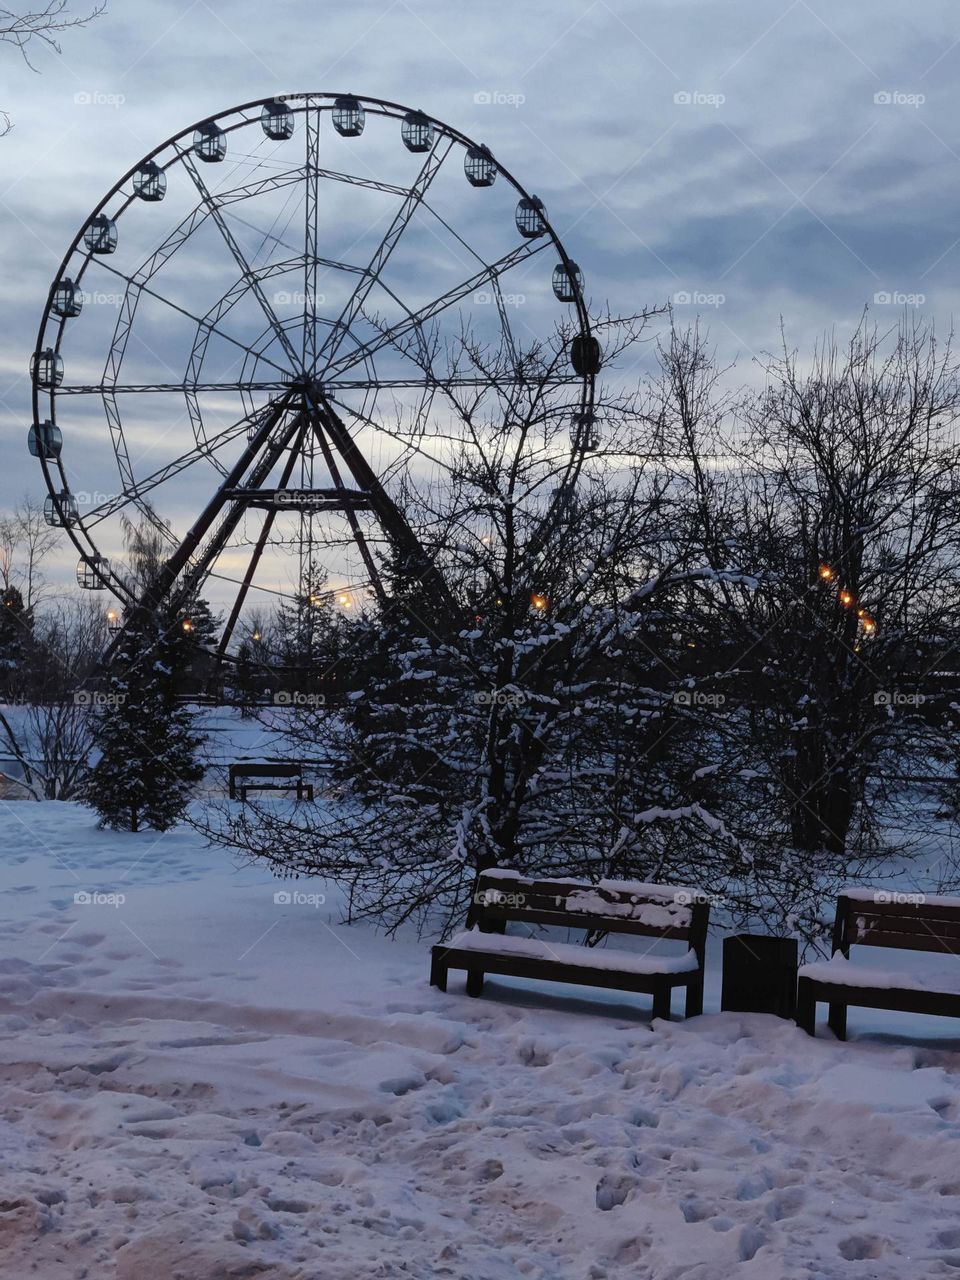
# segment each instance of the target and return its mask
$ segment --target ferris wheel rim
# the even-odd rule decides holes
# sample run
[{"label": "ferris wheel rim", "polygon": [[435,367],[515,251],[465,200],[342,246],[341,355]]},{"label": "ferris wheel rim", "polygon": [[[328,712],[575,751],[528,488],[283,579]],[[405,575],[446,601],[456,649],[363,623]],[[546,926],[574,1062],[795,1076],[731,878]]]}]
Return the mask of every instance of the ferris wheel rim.
[{"label": "ferris wheel rim", "polygon": [[[193,156],[193,147],[182,145],[202,128],[215,125],[225,136],[257,124],[265,107],[281,101],[294,115],[306,115],[311,109],[332,113],[339,99],[353,98],[366,113],[402,120],[416,114],[440,136],[468,151],[487,150],[466,133],[433,115],[384,98],[324,91],[304,91],[256,98],[204,117],[176,132],[145,154],[114,183],[79,227],[54,276],[41,317],[34,350],[37,354],[49,349],[60,359],[69,317],[54,312],[55,292],[69,279],[79,284],[99,255],[82,247],[88,228],[110,210],[110,221],[116,224],[139,198],[135,190],[124,190],[136,175],[151,165],[164,174],[179,164],[186,166]],[[489,156],[496,170],[523,201],[539,204],[543,226],[542,243],[523,256],[531,256],[550,245],[558,255],[560,265],[570,273],[579,272],[542,205],[498,158]],[[57,397],[78,393],[74,387],[42,386],[36,372],[31,380],[33,423],[49,422],[57,426]],[[89,530],[100,522],[87,516],[61,525],[83,561],[104,560]],[[48,494],[55,498],[71,490],[63,453],[49,458],[41,454],[39,459]],[[577,286],[572,303],[576,318],[573,333],[584,342],[592,340],[592,327],[581,287]],[[580,409],[585,412],[593,403],[595,372],[565,378],[567,384],[580,385]],[[112,572],[104,584],[123,605],[136,599],[124,580]],[[301,181],[302,169],[298,165],[279,174],[293,182]],[[123,394],[123,386],[89,387],[90,392]],[[135,492],[127,501],[142,510],[141,493]],[[198,455],[211,457],[215,449],[202,448],[198,439]],[[157,390],[184,391],[183,383],[167,388],[152,384]],[[42,414],[44,392],[49,400],[49,416]],[[332,394],[345,385],[331,378]],[[255,359],[281,367],[259,352]],[[371,376],[366,383],[381,386],[383,382]],[[79,268],[68,274],[79,252]],[[366,183],[384,189],[391,184]]]}]

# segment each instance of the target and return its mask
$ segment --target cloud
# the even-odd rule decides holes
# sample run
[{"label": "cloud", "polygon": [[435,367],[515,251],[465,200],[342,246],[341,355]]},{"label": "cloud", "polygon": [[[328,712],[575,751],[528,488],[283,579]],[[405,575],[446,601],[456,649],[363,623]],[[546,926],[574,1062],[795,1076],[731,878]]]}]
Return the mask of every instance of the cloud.
[{"label": "cloud", "polygon": [[[664,0],[639,6],[618,0],[465,6],[410,0],[324,8],[299,0],[277,5],[138,0],[65,37],[62,59],[43,56],[36,76],[4,50],[4,102],[17,127],[0,145],[0,294],[5,342],[0,350],[0,410],[8,453],[4,497],[8,503],[41,481],[24,446],[30,411],[26,368],[46,293],[64,251],[91,208],[121,174],[168,135],[240,101],[306,89],[364,92],[420,107],[485,142],[524,185],[541,196],[569,251],[583,269],[592,301],[627,313],[683,295],[714,301],[683,303],[682,317],[701,309],[724,360],[776,346],[780,315],[801,349],[834,324],[846,327],[876,295],[923,297],[922,314],[946,328],[956,302],[955,276],[960,265],[960,148],[954,143],[955,10],[944,0],[908,10],[897,0],[839,7],[819,0]],[[395,260],[400,279],[419,297],[450,270],[455,247],[439,225]],[[447,194],[459,229],[492,246],[492,220],[510,217],[504,191],[472,192],[460,178]],[[168,279],[181,299],[194,287],[196,307],[226,289],[235,265],[217,258],[209,234],[207,256],[170,264]],[[153,319],[153,337],[130,350],[130,369],[179,368],[184,340],[170,317]],[[373,242],[373,223],[358,225],[352,247],[343,230],[357,204],[341,186],[324,206],[323,240],[361,255]],[[541,296],[552,262],[529,264],[514,321],[527,334],[549,323],[549,293]],[[397,139],[371,126],[351,152],[361,174],[393,171],[404,157]],[[116,319],[106,304],[86,310],[85,366],[95,370]],[[110,463],[102,411],[86,405],[76,418],[98,467]],[[146,466],[162,457],[163,413],[144,403],[138,409]],[[187,443],[182,405],[166,423],[171,449]],[[177,522],[187,520],[202,488],[184,480]],[[104,474],[94,487],[106,491],[116,481]],[[884,320],[896,306],[880,303]]]}]

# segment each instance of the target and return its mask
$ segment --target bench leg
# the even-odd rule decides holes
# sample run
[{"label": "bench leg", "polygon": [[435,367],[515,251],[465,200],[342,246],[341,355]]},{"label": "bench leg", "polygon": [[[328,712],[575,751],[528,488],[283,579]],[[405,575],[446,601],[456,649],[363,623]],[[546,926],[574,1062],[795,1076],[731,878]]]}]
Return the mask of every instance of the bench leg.
[{"label": "bench leg", "polygon": [[444,993],[447,989],[447,977],[448,971],[441,958],[437,956],[431,959],[430,985],[436,987]]},{"label": "bench leg", "polygon": [[662,986],[654,992],[653,1003],[652,1017],[666,1020],[670,1019],[672,988],[668,986]]},{"label": "bench leg", "polygon": [[477,997],[481,994],[484,982],[484,974],[482,970],[471,969],[467,971],[466,988],[467,994],[472,997]]},{"label": "bench leg", "polygon": [[797,1025],[811,1036],[815,1036],[816,1003],[813,985],[809,979],[801,978],[798,983],[798,990],[795,1020]]},{"label": "bench leg", "polygon": [[701,1015],[703,1011],[703,994],[704,982],[703,977],[701,973],[696,980],[687,985],[687,989],[685,1009],[685,1017],[689,1018]]},{"label": "bench leg", "polygon": [[840,1003],[829,1003],[828,1024],[838,1040],[845,1041],[847,1032],[847,1005]]}]

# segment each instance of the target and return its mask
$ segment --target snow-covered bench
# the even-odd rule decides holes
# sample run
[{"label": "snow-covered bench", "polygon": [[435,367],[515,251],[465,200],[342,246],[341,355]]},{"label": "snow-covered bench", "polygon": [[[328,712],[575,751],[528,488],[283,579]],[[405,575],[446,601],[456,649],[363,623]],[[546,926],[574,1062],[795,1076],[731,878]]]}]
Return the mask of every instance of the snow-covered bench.
[{"label": "snow-covered bench", "polygon": [[[478,875],[464,931],[432,949],[431,984],[446,991],[448,969],[466,969],[468,995],[479,996],[486,972],[653,994],[653,1016],[668,1019],[673,988],[686,987],[686,1017],[702,1013],[705,944],[710,910],[706,895],[690,889],[619,881],[557,881],[526,878],[506,870],[490,869]],[[583,946],[536,936],[507,935],[505,931],[508,921],[530,926],[556,925],[585,931],[590,939],[613,933],[685,941],[688,947],[677,955],[642,953],[606,946]]]},{"label": "snow-covered bench", "polygon": [[[960,899],[881,890],[847,889],[838,899],[831,960],[805,965],[799,972],[796,1022],[811,1035],[815,1034],[816,1004],[821,1001],[829,1003],[828,1024],[840,1040],[845,1039],[848,1005],[960,1017]],[[933,961],[913,969],[884,971],[849,961],[851,945],[877,947],[950,956],[952,961]]]},{"label": "snow-covered bench", "polygon": [[245,761],[231,764],[228,773],[229,798],[245,802],[250,791],[281,790],[296,790],[297,800],[314,800],[313,784],[304,782],[302,763],[291,761],[271,760],[260,762]]}]

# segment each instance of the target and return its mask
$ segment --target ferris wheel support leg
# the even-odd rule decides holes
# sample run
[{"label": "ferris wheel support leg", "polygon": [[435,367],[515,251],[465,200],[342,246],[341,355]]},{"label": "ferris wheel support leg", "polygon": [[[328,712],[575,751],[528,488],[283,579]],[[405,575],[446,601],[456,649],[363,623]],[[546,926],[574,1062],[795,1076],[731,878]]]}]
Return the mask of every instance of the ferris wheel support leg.
[{"label": "ferris wheel support leg", "polygon": [[262,484],[294,436],[303,426],[302,414],[298,414],[277,439],[271,439],[272,433],[288,409],[288,397],[272,406],[241,456],[174,553],[165,563],[161,572],[134,607],[126,624],[104,654],[100,667],[106,669],[122,646],[129,631],[141,624],[164,605],[174,610],[196,590],[210,565],[236,527],[246,508],[242,502],[236,501],[190,573],[183,577],[174,591],[175,584],[216,519],[230,502],[229,491],[237,487],[251,466],[255,464],[249,478],[253,487]]},{"label": "ferris wheel support leg", "polygon": [[[276,509],[271,509],[267,513],[256,544],[229,617],[221,635],[217,650],[219,656],[223,655],[228,647],[276,518]],[[305,426],[300,432],[291,450],[280,479],[279,488],[284,489],[289,483],[306,430]]]},{"label": "ferris wheel support leg", "polygon": [[387,493],[331,404],[325,398],[316,407],[318,420],[350,472],[356,484],[368,495],[371,507],[394,550],[399,552],[420,583],[430,603],[423,611],[423,620],[429,620],[437,626],[448,625],[457,618],[458,611],[442,573],[430,559],[402,513]]}]

